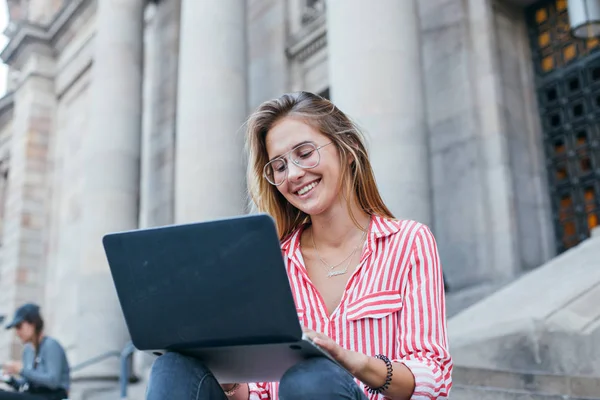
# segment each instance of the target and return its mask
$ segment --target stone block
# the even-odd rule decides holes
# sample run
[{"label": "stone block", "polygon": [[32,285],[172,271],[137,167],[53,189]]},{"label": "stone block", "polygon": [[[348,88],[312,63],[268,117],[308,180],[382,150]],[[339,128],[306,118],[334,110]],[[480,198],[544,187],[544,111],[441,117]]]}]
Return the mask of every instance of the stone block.
[{"label": "stone block", "polygon": [[489,280],[489,266],[486,243],[486,213],[483,207],[485,194],[482,189],[482,172],[474,167],[479,161],[478,148],[476,139],[457,144],[431,154],[433,186],[434,229],[442,263],[450,287],[457,289]]},{"label": "stone block", "polygon": [[[453,287],[451,291],[446,294],[446,312],[447,318],[451,318],[474,304],[482,300],[496,291],[509,282],[496,282],[492,283],[486,283],[472,284],[464,289]],[[444,274],[455,274],[454,271],[446,269]],[[449,285],[456,281],[450,280]]]},{"label": "stone block", "polygon": [[494,369],[502,369],[571,375],[600,376],[600,366],[597,362],[600,357],[600,327],[597,323],[598,317],[598,295],[600,284],[600,238],[591,238],[510,284],[450,319],[448,326],[450,342],[456,365]]},{"label": "stone block", "polygon": [[474,368],[468,368],[456,366],[453,371],[453,378],[454,388],[458,388],[459,393],[466,389],[473,392],[491,390],[498,394],[508,392],[514,394],[540,396],[561,396],[566,399],[583,398],[590,399],[600,397],[600,377],[588,377],[563,374],[545,374]]},{"label": "stone block", "polygon": [[595,400],[592,398],[585,398],[567,397],[560,395],[550,395],[522,392],[524,391],[503,390],[499,390],[491,388],[475,387],[467,387],[458,385],[452,388],[450,396],[450,400]]}]

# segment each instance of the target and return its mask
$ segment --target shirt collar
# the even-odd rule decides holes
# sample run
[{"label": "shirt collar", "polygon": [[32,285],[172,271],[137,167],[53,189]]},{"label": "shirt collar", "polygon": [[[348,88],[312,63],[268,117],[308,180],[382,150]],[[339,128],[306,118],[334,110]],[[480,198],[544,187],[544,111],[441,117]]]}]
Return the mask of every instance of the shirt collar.
[{"label": "shirt collar", "polygon": [[370,234],[371,235],[378,239],[387,237],[393,235],[399,231],[401,226],[401,222],[397,220],[379,216],[374,214],[371,221]]}]

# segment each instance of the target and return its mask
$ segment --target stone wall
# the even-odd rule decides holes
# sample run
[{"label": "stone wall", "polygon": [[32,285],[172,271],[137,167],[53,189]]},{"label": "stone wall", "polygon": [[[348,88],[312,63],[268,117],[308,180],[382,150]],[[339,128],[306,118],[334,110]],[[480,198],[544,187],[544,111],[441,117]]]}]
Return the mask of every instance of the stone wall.
[{"label": "stone wall", "polygon": [[260,103],[271,98],[277,97],[289,89],[288,74],[288,61],[286,55],[286,42],[288,31],[289,10],[284,1],[276,0],[249,0],[247,11],[248,55],[248,73],[249,97],[248,102],[250,110],[256,108]]},{"label": "stone wall", "polygon": [[[329,52],[327,42],[327,29],[326,12],[323,7],[313,10],[307,8],[305,0],[289,0],[288,9],[286,14],[288,28],[285,38],[286,42],[285,53],[288,57],[288,90],[295,91],[304,90],[316,93],[322,93],[330,87],[329,66]],[[316,4],[325,4],[319,0]],[[312,15],[308,19],[307,15]]]},{"label": "stone wall", "polygon": [[503,115],[505,132],[512,177],[517,229],[519,234],[519,263],[525,271],[541,265],[555,254],[553,228],[551,221],[547,176],[542,145],[540,121],[534,89],[533,67],[527,28],[523,10],[506,2],[497,1],[493,5],[497,52],[496,59],[500,74],[501,97],[499,99],[499,106]]},{"label": "stone wall", "polygon": [[[53,64],[46,51],[28,55],[19,61],[22,73],[18,88],[14,96],[14,113],[9,151],[10,157],[10,168],[7,181],[7,189],[4,207],[3,240],[1,251],[2,266],[0,284],[3,305],[7,311],[11,312],[20,304],[31,301],[43,303],[46,277],[46,245],[47,213],[49,194],[48,168],[49,156],[48,148],[52,137],[55,112],[54,84],[51,76],[46,75],[46,71],[53,69]],[[19,347],[15,345],[10,334],[2,333],[2,354],[14,357],[19,355]]]},{"label": "stone wall", "polygon": [[82,137],[87,129],[89,101],[87,89],[89,82],[89,72],[85,72],[60,100],[57,112],[57,135],[53,153],[54,166],[52,224],[50,232],[51,244],[49,259],[50,274],[47,283],[47,292],[46,311],[50,332],[59,338],[69,351],[73,350],[76,343],[76,330],[71,328],[78,315],[77,299],[78,295],[78,271],[80,267],[80,248],[77,244],[81,235],[81,214],[83,206],[81,197],[82,173],[81,175]]},{"label": "stone wall", "polygon": [[[20,21],[27,20],[40,25],[46,25],[52,20],[56,13],[66,2],[65,0],[7,0],[2,3],[2,7],[6,7],[8,12],[10,21],[17,24]],[[11,30],[15,27],[10,25],[7,29]]]},{"label": "stone wall", "polygon": [[0,107],[0,250],[3,242],[3,230],[5,215],[5,208],[8,185],[8,175],[10,171],[10,143],[12,135],[12,126],[13,110],[14,102],[12,93],[4,98],[8,101],[6,105]]},{"label": "stone wall", "polygon": [[[2,113],[2,122],[0,132],[0,154],[2,158],[0,181],[1,185],[1,203],[2,207],[1,211],[0,228],[0,287],[4,288],[0,292],[0,314],[5,315],[6,319],[10,318],[12,310],[14,292],[7,290],[7,287],[1,283],[8,272],[4,265],[5,254],[4,247],[4,228],[6,217],[6,203],[8,192],[8,176],[10,173],[10,147],[13,128],[12,126],[13,110],[13,101],[9,100],[11,104],[7,105],[9,109]],[[1,334],[0,335],[0,359],[7,359],[12,353],[12,349],[14,341],[11,335]]]},{"label": "stone wall", "polygon": [[47,288],[44,313],[48,323],[48,332],[59,339],[65,347],[72,363],[77,363],[77,330],[73,328],[73,321],[77,320],[78,315],[79,271],[81,267],[81,248],[79,244],[82,232],[82,211],[85,206],[82,200],[82,139],[88,130],[90,69],[92,64],[92,52],[94,43],[95,7],[92,2],[82,13],[75,15],[64,36],[58,41],[56,62],[57,68],[55,96],[58,102],[56,113],[56,135],[51,147],[52,173],[52,205],[49,212],[50,226],[47,234],[49,239]]},{"label": "stone wall", "polygon": [[65,4],[65,0],[29,0],[28,9],[28,19],[33,22],[41,24],[46,24],[50,22],[55,15],[58,10]]},{"label": "stone wall", "polygon": [[[495,9],[491,0],[427,0],[419,2],[422,32],[425,87],[427,99],[434,206],[434,227],[449,287],[457,289],[489,282],[510,280],[524,269],[539,266],[552,255],[547,241],[549,229],[543,201],[545,192],[540,179],[540,159],[533,157],[538,151],[536,120],[532,87],[524,26],[518,9],[509,8],[517,28],[506,25],[507,17]],[[538,183],[524,188],[532,179]],[[521,46],[511,49],[516,41]]]}]

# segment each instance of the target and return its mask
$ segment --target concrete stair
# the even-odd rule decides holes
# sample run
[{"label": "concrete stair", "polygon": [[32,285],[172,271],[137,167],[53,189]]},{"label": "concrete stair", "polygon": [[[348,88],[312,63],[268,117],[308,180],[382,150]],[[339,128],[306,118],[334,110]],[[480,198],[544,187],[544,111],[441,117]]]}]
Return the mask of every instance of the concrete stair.
[{"label": "concrete stair", "polygon": [[536,374],[511,371],[488,370],[479,368],[472,368],[456,366],[453,375],[453,387],[450,398],[452,400],[600,400],[600,377],[568,376],[564,375]]},{"label": "concrete stair", "polygon": [[454,290],[446,292],[446,310],[447,318],[450,318],[458,314],[462,311],[473,305],[492,294],[511,282],[512,281],[502,281],[504,282],[490,283],[484,283],[476,286],[463,288],[459,290]]},{"label": "concrete stair", "polygon": [[[80,396],[77,400],[121,400],[120,390],[117,384],[111,387],[107,387],[100,391],[87,391]],[[128,387],[127,396],[127,400],[144,400],[145,396],[146,382],[139,382],[141,383],[130,384]],[[69,400],[75,400],[74,398]]]},{"label": "concrete stair", "polygon": [[[102,381],[80,380],[73,382],[69,400],[121,400],[119,383],[115,381]],[[146,388],[147,378],[138,381],[134,383],[129,383],[127,391],[127,400],[144,400]]]},{"label": "concrete stair", "polygon": [[468,387],[457,385],[452,391],[451,400],[588,400],[591,398],[585,398],[556,395],[539,394],[520,391],[513,391],[506,389],[475,387]]},{"label": "concrete stair", "polygon": [[119,399],[119,386],[116,380],[83,380],[73,380],[70,393],[69,400],[106,400],[111,399],[115,400]]},{"label": "concrete stair", "polygon": [[536,269],[531,271],[453,316],[448,320],[448,333],[451,353],[456,365],[501,370],[535,372],[541,374],[600,377],[600,297],[600,235],[595,235]]}]

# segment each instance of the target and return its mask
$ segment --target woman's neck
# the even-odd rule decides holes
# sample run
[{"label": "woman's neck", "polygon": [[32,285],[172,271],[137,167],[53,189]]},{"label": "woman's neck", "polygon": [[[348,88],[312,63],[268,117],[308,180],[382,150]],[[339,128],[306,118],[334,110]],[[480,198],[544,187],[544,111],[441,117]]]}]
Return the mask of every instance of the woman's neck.
[{"label": "woman's neck", "polygon": [[[349,212],[345,199],[337,203],[329,210],[325,213],[313,216],[311,216],[311,227],[314,240],[322,246],[331,247],[341,247],[357,235],[362,235],[363,231],[356,224],[353,220]],[[363,230],[369,228],[370,216],[359,207],[354,200],[350,209],[355,219]]]},{"label": "woman's neck", "polygon": [[34,337],[32,340],[32,344],[35,348],[37,352],[38,351],[44,337],[44,335],[42,331],[39,335],[34,336]]}]

